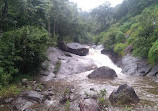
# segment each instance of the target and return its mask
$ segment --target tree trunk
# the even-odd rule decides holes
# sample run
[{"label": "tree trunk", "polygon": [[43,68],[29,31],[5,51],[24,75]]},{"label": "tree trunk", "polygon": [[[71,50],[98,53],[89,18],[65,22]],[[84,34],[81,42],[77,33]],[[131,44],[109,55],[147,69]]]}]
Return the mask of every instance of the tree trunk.
[{"label": "tree trunk", "polygon": [[8,11],[8,2],[9,1],[5,0],[5,5],[3,9],[2,15],[5,19],[5,17]]},{"label": "tree trunk", "polygon": [[48,33],[50,37],[50,16],[48,19],[48,25],[47,23],[48,27]]},{"label": "tree trunk", "polygon": [[56,29],[55,31],[56,27],[56,19],[54,19],[53,28],[53,36],[55,36],[56,32],[55,34]]}]

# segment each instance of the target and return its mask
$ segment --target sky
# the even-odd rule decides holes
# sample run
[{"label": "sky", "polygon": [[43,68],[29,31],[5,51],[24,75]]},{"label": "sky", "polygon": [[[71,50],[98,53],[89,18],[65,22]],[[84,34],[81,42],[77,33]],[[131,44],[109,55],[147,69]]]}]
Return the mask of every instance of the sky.
[{"label": "sky", "polygon": [[112,7],[113,7],[121,3],[122,3],[123,0],[68,0],[71,2],[77,3],[78,7],[79,8],[80,8],[84,11],[89,11],[89,10],[97,7],[97,6],[101,5],[107,1],[109,1],[110,2]]}]

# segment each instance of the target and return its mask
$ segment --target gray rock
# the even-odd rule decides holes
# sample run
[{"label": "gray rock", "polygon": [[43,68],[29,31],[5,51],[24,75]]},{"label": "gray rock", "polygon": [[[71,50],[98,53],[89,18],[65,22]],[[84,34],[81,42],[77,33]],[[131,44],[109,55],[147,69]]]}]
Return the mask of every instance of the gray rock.
[{"label": "gray rock", "polygon": [[95,91],[95,89],[94,88],[90,88],[91,91]]},{"label": "gray rock", "polygon": [[26,108],[24,111],[34,111],[36,110]]},{"label": "gray rock", "polygon": [[153,67],[152,68],[151,70],[148,74],[148,76],[156,76],[158,73],[158,65],[157,65]]},{"label": "gray rock", "polygon": [[5,99],[5,103],[8,103],[6,104],[13,102],[14,98],[7,98],[9,99]]},{"label": "gray rock", "polygon": [[22,85],[27,85],[28,84],[28,80],[26,79],[22,79]]},{"label": "gray rock", "polygon": [[111,50],[107,50],[105,47],[101,52],[101,54],[105,54],[106,55],[115,63],[117,63],[119,59],[119,55],[113,51]]},{"label": "gray rock", "polygon": [[36,103],[37,102],[33,102],[26,100],[22,98],[18,98],[18,100],[17,98],[13,104],[13,109],[18,111],[22,111],[35,105]]},{"label": "gray rock", "polygon": [[29,91],[27,92],[23,95],[23,96],[28,99],[35,101],[39,103],[41,103],[44,97],[44,96],[39,93],[35,91]]},{"label": "gray rock", "polygon": [[64,42],[60,42],[58,45],[58,46],[61,50],[69,52],[80,56],[84,56],[88,54],[89,50],[89,49],[78,43],[71,43],[65,44]]},{"label": "gray rock", "polygon": [[99,111],[99,107],[96,101],[92,99],[85,99],[79,103],[80,110],[83,111]]},{"label": "gray rock", "polygon": [[90,74],[89,73],[88,78],[90,78],[97,79],[95,78],[104,79],[115,79],[113,78],[117,77],[116,72],[112,69],[108,67],[102,66],[104,67],[101,67],[95,70]]},{"label": "gray rock", "polygon": [[130,54],[125,55],[122,59],[122,66],[121,64],[122,71],[124,74],[131,75],[135,75],[144,76],[148,74],[150,72],[151,68],[149,64],[144,60],[143,59],[139,59],[136,57],[134,57]]},{"label": "gray rock", "polygon": [[126,84],[122,85],[120,85],[118,89],[117,90],[117,91],[114,90],[111,94],[109,98],[110,101],[112,105],[117,105],[132,104],[137,104],[140,100],[138,96],[136,94],[133,88],[129,86]]}]

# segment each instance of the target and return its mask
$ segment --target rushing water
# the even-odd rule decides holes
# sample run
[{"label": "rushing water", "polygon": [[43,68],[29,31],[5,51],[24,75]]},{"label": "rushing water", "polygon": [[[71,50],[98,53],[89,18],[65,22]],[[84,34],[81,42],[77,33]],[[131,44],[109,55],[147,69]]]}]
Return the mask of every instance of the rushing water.
[{"label": "rushing water", "polygon": [[[119,85],[124,84],[128,84],[128,85],[133,87],[141,100],[139,104],[136,106],[135,106],[134,110],[139,111],[158,111],[158,82],[156,82],[155,78],[149,77],[136,77],[123,74],[121,72],[122,69],[118,67],[112,62],[108,56],[101,54],[101,51],[102,47],[97,47],[95,48],[90,48],[89,55],[88,55],[82,58],[87,59],[92,59],[97,66],[97,67],[106,66],[110,67],[110,68],[114,69],[118,76],[119,77],[113,80],[92,80],[87,78],[87,75],[91,73],[93,71],[82,72],[84,73],[76,74],[72,75],[65,78],[66,81],[73,83],[73,85],[77,88],[79,93],[82,94],[87,93],[91,93],[90,88],[95,88],[93,89],[100,91],[98,90],[106,89],[107,91],[107,96],[109,96],[112,91],[118,88]],[[115,110],[117,109],[112,109]],[[117,110],[119,110],[118,108]]]},{"label": "rushing water", "polygon": [[[112,91],[117,89],[119,85],[124,84],[128,84],[128,85],[133,87],[140,99],[141,100],[139,104],[132,109],[135,111],[158,111],[158,81],[156,81],[156,77],[139,77],[131,76],[121,73],[122,69],[118,67],[112,62],[108,56],[101,54],[102,46],[99,46],[95,47],[89,48],[90,50],[88,55],[83,57],[74,55],[72,55],[74,60],[74,58],[79,62],[84,63],[88,60],[90,59],[93,63],[86,63],[88,65],[94,64],[98,67],[105,66],[107,66],[113,69],[114,69],[118,76],[116,79],[112,80],[106,80],[96,79],[98,80],[88,79],[87,77],[93,70],[75,74],[75,73],[70,75],[66,74],[59,74],[57,78],[54,79],[51,74],[45,79],[46,81],[51,80],[46,84],[48,87],[53,86],[55,90],[56,88],[56,92],[55,92],[58,96],[63,93],[63,90],[65,86],[72,85],[75,89],[75,93],[77,93],[77,95],[85,95],[85,93],[92,94],[95,92],[90,90],[90,88],[93,88],[98,91],[104,89],[106,89],[108,98]],[[51,100],[46,103],[46,109],[50,107],[52,110],[49,111],[64,111],[63,107],[64,106],[59,104],[59,97],[53,97]],[[108,106],[109,107],[108,111],[126,111],[121,108]],[[78,106],[78,102],[76,105],[76,103],[72,105],[74,108],[78,108],[78,109],[74,109],[73,111],[79,111],[79,110]],[[39,105],[41,106],[37,108],[38,110],[36,111],[46,111],[42,105]],[[9,108],[3,107],[2,109],[0,106],[0,110],[5,111],[9,111]],[[72,59],[72,57],[66,59],[66,56],[63,56],[63,62],[68,61],[66,60]],[[51,59],[54,56],[50,56]]]}]

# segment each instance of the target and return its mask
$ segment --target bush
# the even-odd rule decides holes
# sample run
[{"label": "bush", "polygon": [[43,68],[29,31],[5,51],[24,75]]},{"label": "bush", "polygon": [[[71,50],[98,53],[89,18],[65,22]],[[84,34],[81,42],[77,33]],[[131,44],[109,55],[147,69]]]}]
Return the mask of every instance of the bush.
[{"label": "bush", "polygon": [[54,72],[52,73],[57,74],[59,70],[61,65],[61,61],[59,60],[58,60],[55,66],[54,71]]},{"label": "bush", "polygon": [[133,24],[130,22],[126,22],[120,27],[121,31],[125,33],[126,32],[131,28],[129,27]]},{"label": "bush", "polygon": [[119,43],[115,45],[114,52],[118,53],[121,57],[122,56],[124,55],[124,49],[126,48],[126,44],[120,43]]},{"label": "bush", "polygon": [[155,42],[154,43],[149,52],[148,57],[149,62],[152,64],[158,63],[158,40]]},{"label": "bush", "polygon": [[7,84],[8,82],[13,80],[13,78],[14,78],[21,74],[33,74],[37,72],[38,72],[41,63],[46,59],[45,52],[46,51],[49,39],[47,31],[45,29],[41,28],[34,27],[30,26],[26,26],[26,27],[21,28],[14,31],[10,31],[3,34],[2,38],[0,38],[0,84],[3,85]]},{"label": "bush", "polygon": [[19,90],[16,85],[10,85],[9,87],[5,87],[1,88],[0,93],[0,95],[3,99],[11,97],[16,95],[20,92],[20,88]]}]

